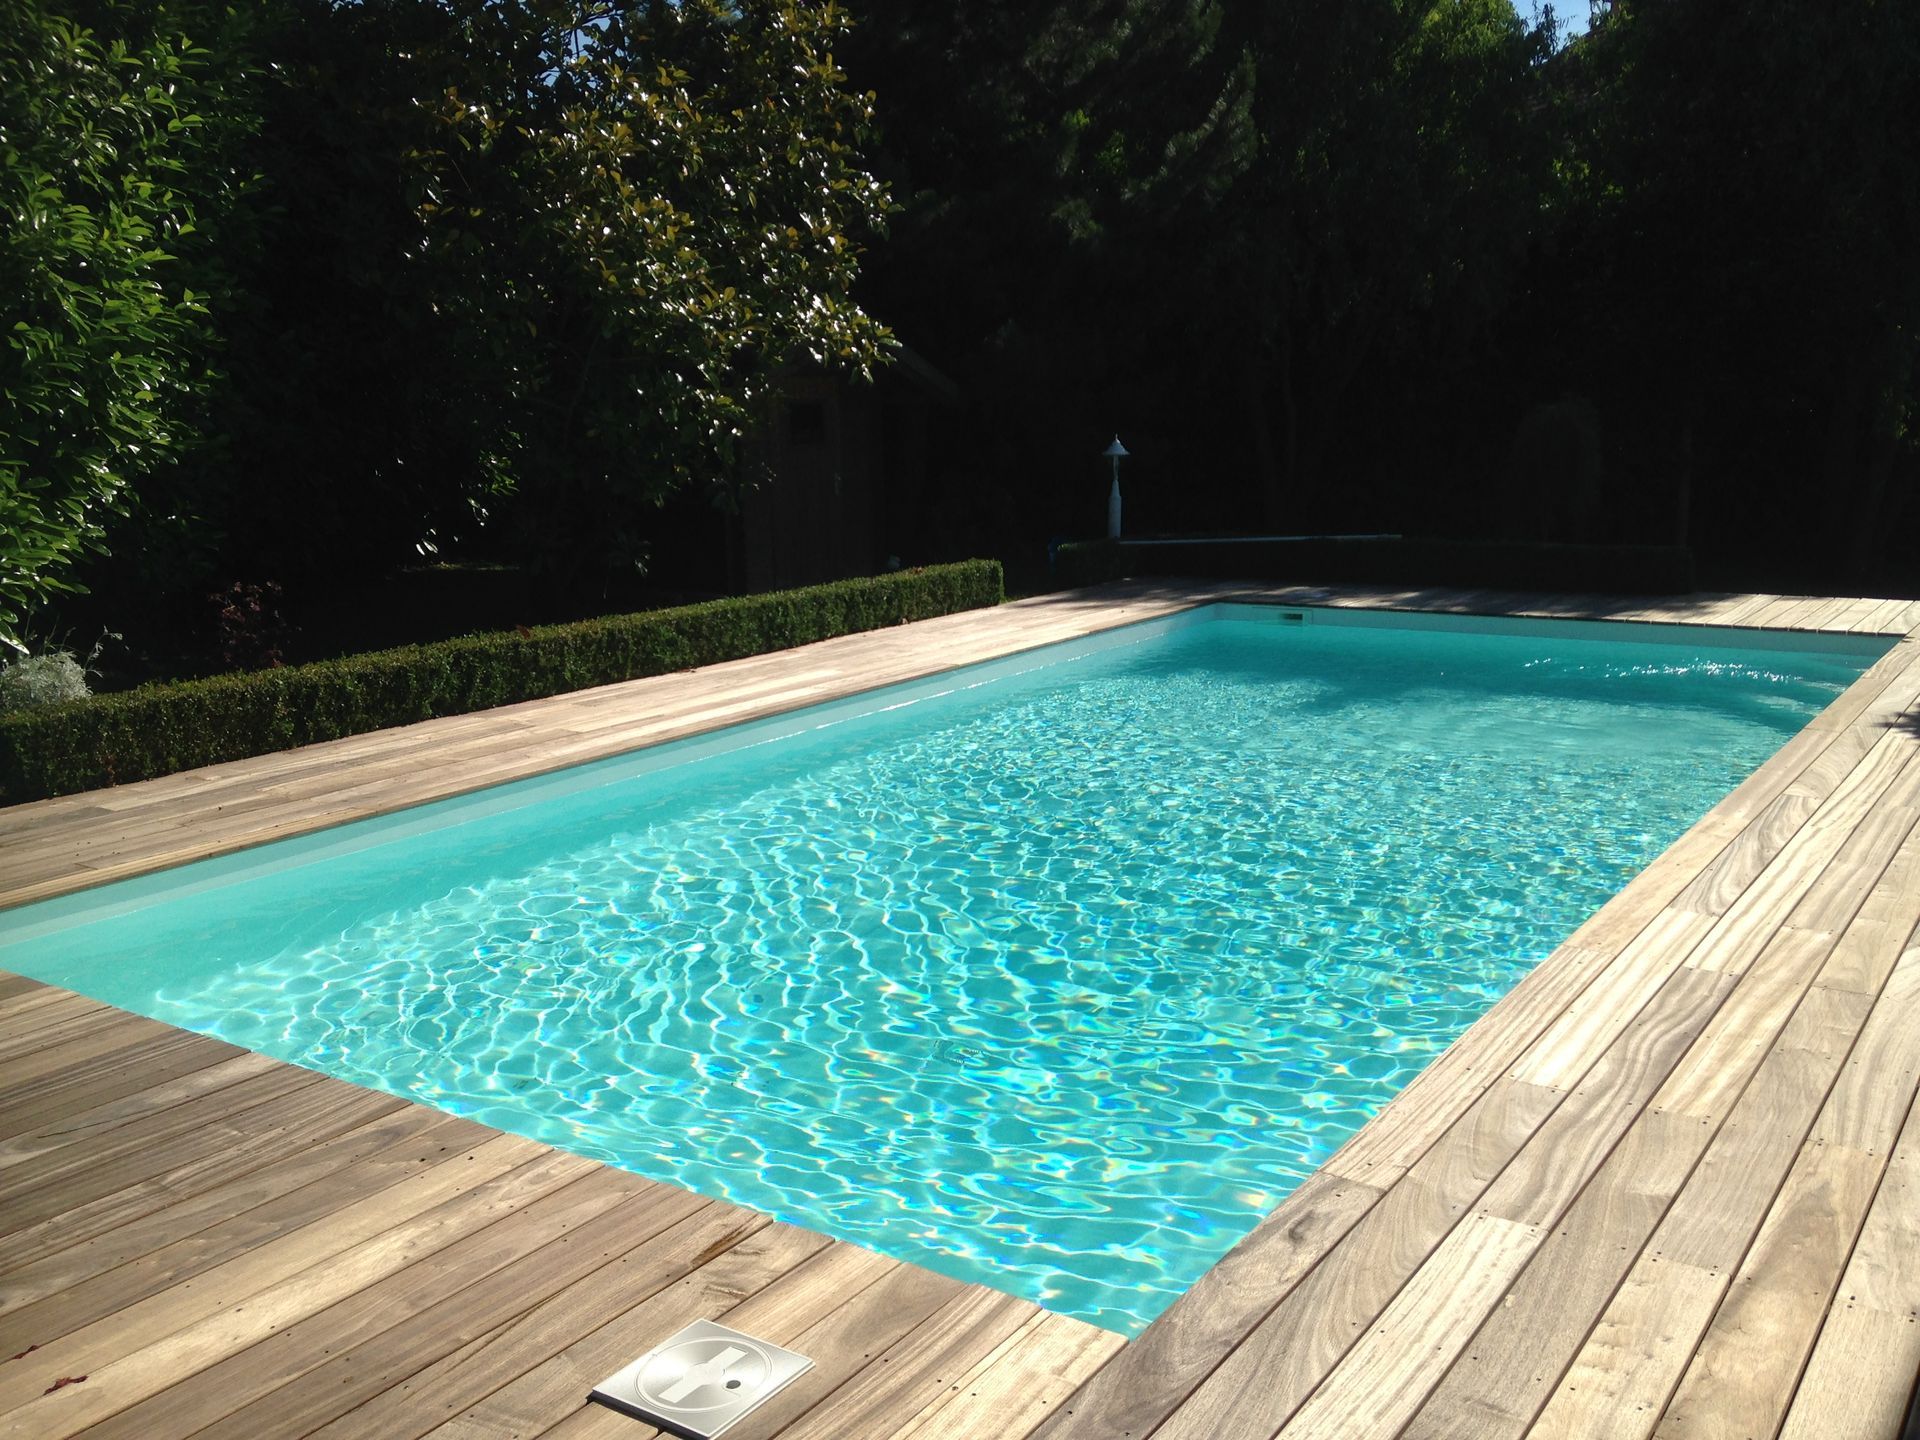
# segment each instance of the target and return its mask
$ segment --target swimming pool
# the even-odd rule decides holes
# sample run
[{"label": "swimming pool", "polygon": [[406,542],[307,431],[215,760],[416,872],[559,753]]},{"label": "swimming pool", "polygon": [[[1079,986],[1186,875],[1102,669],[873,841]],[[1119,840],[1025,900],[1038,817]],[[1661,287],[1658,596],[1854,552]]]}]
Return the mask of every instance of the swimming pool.
[{"label": "swimming pool", "polygon": [[1886,648],[1888,641],[1822,637],[1759,648],[1742,632],[1218,607],[2,915],[0,966],[805,1224],[1132,1333],[1161,1310],[1515,980]]}]

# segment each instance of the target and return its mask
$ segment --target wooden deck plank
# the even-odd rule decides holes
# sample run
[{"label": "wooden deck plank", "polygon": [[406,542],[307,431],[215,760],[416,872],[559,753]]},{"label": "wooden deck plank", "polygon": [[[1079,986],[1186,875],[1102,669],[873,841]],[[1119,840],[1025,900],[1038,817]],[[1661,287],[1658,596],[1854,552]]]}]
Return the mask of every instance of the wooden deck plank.
[{"label": "wooden deck plank", "polygon": [[[1358,1435],[1392,1436],[1408,1422],[1442,1371],[1471,1335],[1471,1326],[1462,1331],[1460,1315],[1482,1315],[1491,1310],[1541,1242],[1542,1234],[1535,1227],[1476,1211],[1451,1232],[1332,1375],[1278,1434],[1293,1440],[1351,1440]],[[1272,1436],[1275,1431],[1249,1424],[1222,1435]]]},{"label": "wooden deck plank", "polygon": [[1675,972],[1615,1042],[1609,1045],[1571,1094],[1488,1188],[1478,1209],[1545,1230],[1553,1225],[1601,1165],[1635,1118],[1644,1110],[1738,985],[1728,977],[1683,967]]},{"label": "wooden deck plank", "polygon": [[[1893,1126],[1905,1119],[1920,1078],[1920,1056],[1909,1052],[1896,1076],[1884,1076],[1897,1096],[1889,1105],[1867,1077],[1920,1036],[1912,1018],[1908,977],[1877,1002],[1784,1177],[1775,1164],[1742,1170],[1738,1151],[1718,1174],[1709,1169],[1685,1192],[1644,1249],[1533,1432],[1542,1435],[1650,1435],[1663,1420],[1696,1425],[1720,1400],[1690,1403],[1691,1422],[1667,1409],[1738,1275],[1742,1286],[1729,1323],[1754,1325],[1767,1337],[1769,1363],[1784,1366],[1790,1383],[1805,1352],[1793,1355],[1788,1335],[1766,1326],[1766,1315],[1794,1312],[1757,1279],[1762,1274],[1813,1290],[1820,1287],[1812,1240],[1826,1240],[1830,1257],[1845,1220],[1823,1229],[1818,1217],[1835,1204],[1864,1209],[1863,1178],[1885,1160],[1853,1145],[1831,1145],[1826,1137],[1837,1132],[1891,1146]],[[1815,997],[1834,1013],[1864,999],[1850,991],[1826,991]],[[1816,1278],[1809,1286],[1791,1260],[1797,1244]],[[1739,1343],[1723,1342],[1728,1370],[1742,1369]],[[1781,1134],[1756,1131],[1757,1143],[1778,1151]],[[1847,1256],[1832,1261],[1821,1308]],[[1791,1383],[1771,1400],[1779,1408],[1792,1393]],[[1810,1346],[1812,1337],[1802,1310],[1800,1336]],[[1730,1401],[1728,1413],[1745,1414],[1747,1402]],[[1702,1377],[1694,1395],[1718,1391]],[[1837,1152],[1845,1171],[1827,1165]],[[1761,1303],[1759,1319],[1745,1295]]]},{"label": "wooden deck plank", "polygon": [[[1814,1403],[1871,1419],[1894,1413],[1894,1387],[1853,1384],[1876,1344],[1916,1353],[1911,1269],[1918,1161],[1887,1147],[1911,1117],[1920,972],[1920,638],[1905,640],[1591,919],[1136,1341],[674,1191],[140,1021],[15,976],[0,985],[0,1341],[50,1339],[0,1371],[0,1434],[422,1436],[646,1437],[648,1428],[583,1403],[586,1386],[693,1315],[724,1317],[819,1349],[817,1373],[753,1423],[756,1440],[1193,1437],[1395,1433],[1413,1437],[1574,1433],[1721,1433],[1724,1414],[1809,1435]],[[1041,601],[229,765],[103,794],[0,811],[0,906],[412,803],[1234,595],[1275,602],[1870,632],[1920,619],[1912,602],[1775,596],[1604,597],[1359,587],[1136,586]],[[405,1156],[437,1123],[494,1158],[465,1176]],[[1607,1365],[1631,1348],[1646,1373],[1625,1385]],[[40,1393],[82,1366],[90,1379]]]},{"label": "wooden deck plank", "polygon": [[[104,1015],[103,1024],[54,1050],[29,1052],[0,1064],[0,1092],[23,1102],[40,1096],[51,1088],[67,1089],[72,1076],[83,1070],[110,1075],[119,1068],[119,1057],[143,1043],[164,1047],[188,1044],[179,1031],[154,1020],[121,1012]],[[9,1122],[19,1113],[10,1106]]]},{"label": "wooden deck plank", "polygon": [[1920,1083],[1920,1024],[1914,1020],[1914,970],[1910,966],[1875,1007],[1888,1018],[1842,1084],[1835,1086],[1782,1186],[1689,1365],[1656,1433],[1677,1436],[1738,1436],[1773,1433],[1785,1419],[1806,1360],[1847,1267]]},{"label": "wooden deck plank", "polygon": [[613,1169],[600,1169],[535,1199],[532,1203],[185,1378],[91,1431],[92,1440],[136,1440],[152,1434],[261,1434],[324,1423],[342,1407],[343,1353],[377,1349],[387,1366],[435,1357],[449,1337],[436,1325],[447,1320],[450,1300],[458,1312],[526,1307],[591,1267],[612,1243],[641,1244],[708,1202]]},{"label": "wooden deck plank", "polygon": [[1706,1122],[1722,1119],[1735,1104],[1750,1078],[1764,1060],[1831,953],[1835,939],[1821,933],[1782,929],[1741,981],[1652,1099],[1651,1106]]},{"label": "wooden deck plank", "polygon": [[1511,1068],[1514,1078],[1550,1088],[1569,1088],[1593,1059],[1615,1040],[1683,963],[1713,924],[1712,917],[1678,909],[1662,910],[1583,991],[1577,995]]},{"label": "wooden deck plank", "polygon": [[780,1431],[781,1440],[842,1440],[851,1436],[887,1437],[896,1434],[925,1410],[925,1395],[942,1393],[973,1365],[977,1357],[997,1352],[1010,1338],[1037,1319],[1031,1307],[1011,1297],[970,1286],[879,1356],[883,1372],[841,1387]]},{"label": "wooden deck plank", "polygon": [[[1879,1097],[1882,1113],[1869,1123],[1885,1130],[1884,1109],[1902,1109],[1912,1093],[1885,1077],[1906,1075],[1901,1054],[1920,1049],[1920,953],[1866,1015],[1873,997],[1814,987],[1716,1135],[1693,1117],[1655,1109],[1644,1114],[1598,1181],[1587,1192],[1471,1348],[1481,1352],[1452,1372],[1406,1434],[1413,1438],[1524,1434],[1636,1253],[1644,1247],[1684,1178],[1688,1189],[1680,1208],[1666,1215],[1665,1243],[1656,1247],[1661,1259],[1724,1269],[1745,1245],[1836,1079],[1860,1096],[1837,1100],[1827,1114],[1872,1115]],[[1703,1226],[1724,1237],[1716,1252],[1701,1243]],[[1712,1142],[1696,1170],[1693,1163],[1709,1137]]]},{"label": "wooden deck plank", "polygon": [[1148,1433],[1180,1404],[1261,1324],[1376,1205],[1383,1192],[1323,1167],[1292,1194],[1126,1349],[1127,1364],[1104,1368],[1037,1433],[1045,1440]]},{"label": "wooden deck plank", "polygon": [[[181,1103],[276,1071],[280,1066],[269,1057],[243,1052],[162,1081],[159,1070],[147,1072],[147,1087],[94,1102],[61,1107],[34,1126],[0,1140],[0,1174],[29,1160],[43,1159],[82,1142],[100,1138],[132,1122],[157,1116]],[[122,1051],[122,1062],[131,1057]]]},{"label": "wooden deck plank", "polygon": [[991,1440],[1028,1434],[1064,1408],[1091,1375],[1123,1348],[1121,1337],[1058,1315],[1040,1314],[1015,1339],[996,1349],[912,1420],[884,1440]]},{"label": "wooden deck plank", "polygon": [[1651,1434],[1663,1410],[1672,1382],[1661,1380],[1669,1353],[1684,1346],[1687,1354],[1724,1292],[1724,1276],[1652,1256],[1630,1271],[1541,1415],[1526,1433],[1533,1440],[1619,1440]]},{"label": "wooden deck plank", "polygon": [[97,1427],[102,1421],[264,1339],[276,1331],[437,1250],[577,1180],[593,1168],[590,1161],[550,1151],[464,1189],[433,1208],[318,1264],[182,1325],[178,1301],[157,1311],[175,1328],[133,1350],[120,1341],[87,1371],[95,1384],[51,1389],[0,1421],[0,1434],[58,1440]]},{"label": "wooden deck plank", "polygon": [[1815,1136],[1817,1143],[1840,1145],[1872,1153],[1883,1148],[1889,1135],[1897,1133],[1920,1075],[1920,946],[1906,950],[1889,977],[1820,1117]]},{"label": "wooden deck plank", "polygon": [[1829,602],[1819,597],[1794,595],[1782,597],[1772,605],[1764,608],[1751,617],[1749,623],[1766,628],[1782,630],[1793,630],[1811,628],[1812,616]]},{"label": "wooden deck plank", "polygon": [[1569,1360],[1583,1344],[1594,1317],[1604,1310],[1620,1280],[1621,1246],[1643,1244],[1686,1174],[1686,1144],[1698,1122],[1649,1110],[1638,1118],[1595,1178],[1544,1241],[1496,1309],[1480,1327],[1404,1430],[1405,1440],[1488,1440],[1525,1434]]},{"label": "wooden deck plank", "polygon": [[[302,1155],[367,1122],[391,1113],[403,1103],[377,1092],[335,1093],[322,1086],[296,1087],[279,1098],[227,1116],[193,1136],[192,1144],[165,1146],[156,1160],[151,1154],[117,1164],[118,1174],[88,1176],[91,1199],[75,1202],[65,1199],[51,1214],[0,1235],[0,1275],[11,1275],[68,1248],[99,1243],[112,1249],[122,1228],[136,1231],[142,1219],[177,1205],[191,1206],[197,1198],[227,1182],[244,1179],[250,1168]],[[214,1212],[238,1213],[217,1203]]]},{"label": "wooden deck plank", "polygon": [[1726,1290],[1654,1434],[1664,1436],[1744,1436],[1775,1433],[1796,1388],[1800,1372],[1879,1181],[1884,1161],[1846,1147],[1824,1147],[1814,1164],[1795,1168],[1735,1281]]},{"label": "wooden deck plank", "polygon": [[1733,627],[1745,627],[1750,625],[1751,617],[1781,597],[1768,594],[1753,594],[1743,597],[1737,597],[1729,602],[1723,602],[1718,608],[1715,624]]},{"label": "wooden deck plank", "polygon": [[129,1040],[119,1048],[88,1056],[69,1070],[50,1069],[43,1075],[8,1089],[9,1104],[0,1118],[0,1136],[9,1139],[44,1129],[60,1121],[133,1097],[160,1080],[183,1079],[195,1072],[227,1065],[243,1053],[233,1046],[184,1031],[131,1029],[122,1032]]},{"label": "wooden deck plank", "polygon": [[[1897,781],[1905,782],[1895,799],[1903,799],[1920,780],[1913,750],[1895,735],[1879,742],[1728,907],[1691,955],[1688,964],[1738,974],[1754,961],[1780,925],[1804,903],[1811,883],[1836,859],[1875,879],[1906,831],[1913,824],[1911,812],[1897,805],[1875,808]],[[1881,827],[1855,837],[1869,814],[1898,833],[1882,833]],[[1839,908],[1858,904],[1851,889],[1839,887]],[[1803,928],[1821,928],[1818,921]],[[1868,886],[1860,885],[1860,899]]]},{"label": "wooden deck plank", "polygon": [[[1860,678],[1809,722],[1809,729],[1830,732],[1844,731],[1871,716],[1879,717],[1889,710],[1896,712],[1911,702],[1920,683],[1914,664],[1916,654],[1920,652],[1920,637],[1911,635],[1891,645],[1888,651],[1866,669]],[[1871,728],[1862,731],[1863,736],[1871,737],[1874,733]]]},{"label": "wooden deck plank", "polygon": [[89,1037],[106,1027],[123,1023],[127,1017],[123,1013],[106,1009],[86,997],[59,992],[50,1004],[28,1012],[28,1023],[12,1020],[0,1020],[0,1064],[56,1045],[64,1046],[83,1037]]},{"label": "wooden deck plank", "polygon": [[1503,1079],[1357,1224],[1349,1239],[1315,1267],[1154,1434],[1164,1440],[1190,1440],[1237,1432],[1269,1434],[1294,1412],[1344,1357],[1358,1336],[1384,1312],[1405,1283],[1468,1212],[1564,1095],[1538,1086]]},{"label": "wooden deck plank", "polygon": [[[147,1057],[156,1090],[166,1097],[161,1109],[47,1153],[37,1154],[0,1172],[0,1225],[20,1230],[142,1177],[170,1168],[177,1159],[176,1143],[186,1148],[232,1147],[236,1133],[222,1122],[241,1120],[252,1107],[308,1088],[325,1092],[320,1077],[282,1065],[175,1104],[173,1082],[180,1078],[172,1056]],[[189,1076],[206,1076],[216,1065],[187,1072]]]},{"label": "wooden deck plank", "polygon": [[1725,848],[1677,897],[1673,908],[1699,917],[1716,918],[1724,914],[1808,821],[1826,795],[1814,792],[1813,783],[1792,785],[1780,794],[1743,830],[1736,841]]},{"label": "wooden deck plank", "polygon": [[1811,603],[1794,628],[1818,631],[1851,631],[1853,625],[1873,607],[1870,601],[1857,598],[1831,598]]},{"label": "wooden deck plank", "polygon": [[44,987],[25,977],[9,974],[0,974],[0,1016],[11,1014],[21,1003],[34,1004],[45,1003],[63,998],[67,992],[52,991],[50,987]]},{"label": "wooden deck plank", "polygon": [[1900,1431],[1920,1367],[1920,1268],[1913,1259],[1920,1251],[1920,1109],[1910,1110],[1830,1310],[1818,1336],[1781,1429],[1781,1440],[1823,1440],[1832,1435],[1893,1436]]},{"label": "wooden deck plank", "polygon": [[1720,1272],[1730,1271],[1750,1242],[1868,1016],[1871,1000],[1846,992],[1813,990],[1804,996],[1711,1141],[1650,1245],[1662,1258]]},{"label": "wooden deck plank", "polygon": [[[1678,1212],[1691,1212],[1694,1227],[1737,1236],[1735,1254],[1757,1228],[1768,1198],[1785,1174],[1869,1006],[1865,998],[1829,992],[1828,1001],[1799,1009],[1722,1127],[1672,1112],[1646,1111],[1467,1349],[1469,1358],[1451,1371],[1407,1430],[1408,1437],[1516,1436],[1525,1434],[1656,1228],[1670,1237],[1687,1229]],[[1660,1259],[1706,1267],[1711,1259],[1669,1239]]]},{"label": "wooden deck plank", "polygon": [[1912,602],[1901,600],[1881,600],[1868,606],[1847,627],[1851,634],[1903,634],[1910,626],[1901,623]]},{"label": "wooden deck plank", "polygon": [[[1426,1257],[1384,1313],[1366,1330],[1291,1421],[1277,1428],[1278,1416],[1258,1416],[1269,1425],[1262,1435],[1329,1435],[1365,1413],[1367,1433],[1391,1435],[1408,1423],[1508,1288],[1512,1285],[1665,1075],[1704,1025],[1719,998],[1738,984],[1725,976],[1679,970],[1491,1184],[1471,1213]],[[1462,1267],[1476,1267],[1470,1277],[1461,1276]]]},{"label": "wooden deck plank", "polygon": [[1906,837],[1873,890],[1849,924],[1819,980],[1823,985],[1877,994],[1920,924],[1920,825]]},{"label": "wooden deck plank", "polygon": [[[617,1254],[554,1288],[541,1286],[526,1307],[512,1306],[509,1313],[450,1312],[440,1318],[451,1328],[439,1353],[422,1365],[420,1356],[392,1356],[382,1347],[361,1345],[343,1355],[344,1375],[315,1372],[324,1379],[343,1379],[347,1387],[343,1401],[328,1407],[308,1398],[318,1413],[333,1412],[313,1435],[413,1440],[560,1358],[593,1334],[609,1329],[615,1341],[641,1341],[633,1355],[693,1318],[711,1318],[827,1248],[828,1240],[716,1201],[707,1203],[664,1231],[630,1247],[610,1246]],[[562,1377],[563,1404],[540,1420],[543,1425],[584,1403],[589,1387],[617,1368],[618,1361],[576,1383]]]},{"label": "wooden deck plank", "polygon": [[[109,1231],[84,1238],[35,1258],[0,1264],[6,1280],[0,1290],[0,1327],[25,1307],[152,1256],[188,1238],[227,1225],[327,1177],[367,1162],[376,1171],[394,1149],[420,1139],[435,1126],[460,1123],[367,1091],[368,1099],[387,1099],[386,1105],[372,1109],[372,1120],[338,1135],[306,1141],[294,1153],[271,1158],[254,1169],[229,1164],[219,1184],[178,1196],[143,1214],[120,1217]],[[6,1348],[4,1330],[0,1330],[0,1348]]]},{"label": "wooden deck plank", "polygon": [[29,1419],[17,1433],[29,1435],[67,1423],[47,1410],[68,1416],[93,1407],[72,1407],[68,1400],[29,1415],[31,1401],[62,1375],[83,1373],[138,1357],[172,1338],[299,1277],[303,1294],[310,1298],[349,1273],[340,1258],[358,1253],[388,1263],[432,1225],[471,1213],[488,1185],[540,1165],[539,1180],[577,1173],[587,1162],[549,1165],[545,1147],[504,1135],[436,1164],[430,1170],[369,1196],[349,1200],[323,1222],[312,1224],[203,1272],[193,1285],[166,1289],[108,1317],[51,1340],[23,1360],[0,1367],[0,1403],[12,1420]]},{"label": "wooden deck plank", "polygon": [[[233,1361],[251,1373],[269,1371],[275,1388],[194,1434],[245,1440],[271,1425],[284,1425],[303,1434],[371,1402],[418,1373],[482,1340],[603,1267],[630,1255],[687,1254],[687,1238],[737,1235],[740,1220],[725,1207],[668,1187],[652,1187],[575,1226],[562,1237],[533,1248],[519,1232],[508,1235],[514,1250],[510,1263],[476,1283],[443,1295],[436,1276],[416,1291],[411,1268],[287,1331],[287,1355],[247,1353]],[[381,1328],[388,1315],[398,1312],[406,1325]],[[266,1344],[281,1347],[279,1335]]]},{"label": "wooden deck plank", "polygon": [[0,972],[0,981],[10,985],[7,998],[0,1001],[0,1024],[13,1025],[18,1016],[51,1004],[61,1004],[78,998],[75,993],[7,972]]},{"label": "wooden deck plank", "polygon": [[1920,1372],[1920,1327],[1914,1314],[1892,1315],[1850,1304],[1836,1304],[1801,1380],[1794,1403],[1779,1434],[1779,1440],[1829,1440],[1841,1436],[1894,1440],[1901,1435],[1915,1393],[1911,1377]]},{"label": "wooden deck plank", "polygon": [[53,1257],[38,1270],[10,1274],[4,1295],[7,1313],[0,1316],[0,1351],[11,1351],[59,1338],[333,1215],[346,1198],[364,1198],[427,1170],[470,1148],[469,1127],[449,1116],[448,1123],[406,1130],[385,1148],[368,1154],[355,1149],[352,1167],[328,1172],[299,1188],[266,1200],[93,1275],[76,1274],[72,1252]]}]

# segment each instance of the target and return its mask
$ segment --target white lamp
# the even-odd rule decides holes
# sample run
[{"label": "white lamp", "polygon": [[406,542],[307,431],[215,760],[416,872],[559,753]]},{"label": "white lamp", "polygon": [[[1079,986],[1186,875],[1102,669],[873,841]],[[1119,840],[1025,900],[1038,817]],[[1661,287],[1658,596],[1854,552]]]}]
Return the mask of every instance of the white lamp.
[{"label": "white lamp", "polygon": [[1112,468],[1112,482],[1108,505],[1108,521],[1107,534],[1109,539],[1118,539],[1122,529],[1122,501],[1119,482],[1120,461],[1130,454],[1116,434],[1111,445],[1101,453],[1110,459]]}]

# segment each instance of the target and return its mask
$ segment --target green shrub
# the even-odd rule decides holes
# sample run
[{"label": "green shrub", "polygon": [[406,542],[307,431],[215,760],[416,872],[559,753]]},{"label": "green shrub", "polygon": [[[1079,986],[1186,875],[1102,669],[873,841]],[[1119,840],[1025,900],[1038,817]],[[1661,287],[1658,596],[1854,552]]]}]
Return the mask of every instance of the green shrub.
[{"label": "green shrub", "polygon": [[11,803],[92,789],[395,726],[773,651],[836,636],[1001,603],[1004,582],[999,562],[976,560],[877,577],[513,632],[478,635],[282,669],[157,685],[30,712],[0,715],[0,801]]},{"label": "green shrub", "polygon": [[1690,592],[1695,584],[1692,556],[1685,547],[1666,545],[1588,545],[1442,539],[1396,538],[1388,539],[1247,540],[1224,543],[1202,539],[1150,545],[1108,540],[1066,543],[1056,550],[1055,581],[1067,589],[1127,577],[1184,576],[1284,583],[1353,583],[1409,587],[1446,586],[1568,593],[1675,594]]}]

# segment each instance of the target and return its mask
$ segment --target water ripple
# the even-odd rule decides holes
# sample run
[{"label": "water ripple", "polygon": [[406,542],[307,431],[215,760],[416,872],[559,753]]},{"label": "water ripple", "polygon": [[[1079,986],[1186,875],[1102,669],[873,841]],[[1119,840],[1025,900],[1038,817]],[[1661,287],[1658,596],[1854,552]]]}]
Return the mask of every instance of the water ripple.
[{"label": "water ripple", "polygon": [[712,774],[601,797],[601,823],[531,864],[406,895],[339,928],[165,987],[161,1014],[199,1029],[995,1285],[1125,1333],[1142,1327],[1538,960],[1833,692],[1748,665],[1666,658],[1550,665],[1502,640],[1484,654],[1425,635],[1417,648],[1217,625],[996,697],[975,697],[797,757],[724,757]]}]

